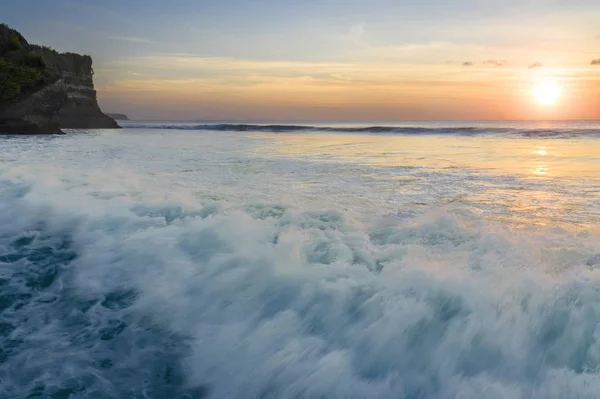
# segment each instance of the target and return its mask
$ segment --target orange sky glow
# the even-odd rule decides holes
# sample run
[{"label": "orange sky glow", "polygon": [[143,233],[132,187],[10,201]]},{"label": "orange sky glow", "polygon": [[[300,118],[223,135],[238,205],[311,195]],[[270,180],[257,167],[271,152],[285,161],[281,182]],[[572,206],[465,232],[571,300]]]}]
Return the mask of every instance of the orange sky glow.
[{"label": "orange sky glow", "polygon": [[[433,119],[442,120],[600,119],[600,3],[596,0],[439,0],[407,1],[385,0],[322,0],[300,1],[268,0],[179,1],[133,0],[126,2],[113,0],[80,2],[61,0],[59,8],[40,0],[27,0],[37,5],[29,8],[16,1],[3,8],[3,19],[33,41],[58,49],[91,54],[94,60],[95,82],[102,108],[109,112],[122,112],[139,119],[249,120],[401,120]],[[531,93],[543,78],[552,80],[559,89],[560,97],[549,105],[535,99]]]}]

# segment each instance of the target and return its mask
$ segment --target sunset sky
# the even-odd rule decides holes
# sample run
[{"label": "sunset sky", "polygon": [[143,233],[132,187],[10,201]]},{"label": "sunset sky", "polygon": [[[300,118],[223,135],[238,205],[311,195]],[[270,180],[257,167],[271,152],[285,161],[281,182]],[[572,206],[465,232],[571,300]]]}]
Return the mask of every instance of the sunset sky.
[{"label": "sunset sky", "polygon": [[[95,82],[104,111],[129,113],[133,118],[158,119],[269,120],[540,119],[600,119],[600,2],[594,0],[427,0],[420,1],[366,0],[129,0],[0,0],[1,20],[25,35],[31,42],[48,45],[60,51],[88,53],[94,57]],[[560,89],[560,98],[553,104],[539,104],[531,93],[534,88],[549,80]]]}]

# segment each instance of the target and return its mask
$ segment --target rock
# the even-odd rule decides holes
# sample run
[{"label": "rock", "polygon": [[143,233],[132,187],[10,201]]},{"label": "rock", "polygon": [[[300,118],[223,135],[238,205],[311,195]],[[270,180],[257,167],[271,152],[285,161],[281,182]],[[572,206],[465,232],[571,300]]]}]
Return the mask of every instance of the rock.
[{"label": "rock", "polygon": [[116,113],[107,113],[108,116],[116,120],[129,120],[128,116],[124,114]]},{"label": "rock", "polygon": [[98,105],[96,93],[93,82],[92,57],[71,53],[59,53],[49,48],[30,44],[25,40],[21,34],[5,25],[0,24],[0,133],[23,134],[60,133],[62,129],[89,129],[120,128],[114,119],[102,113]]},{"label": "rock", "polygon": [[15,103],[7,105],[4,107],[0,106],[0,133],[17,134],[58,134],[62,133],[58,117],[59,111],[66,98],[66,91],[63,79],[60,79],[52,83],[41,88],[30,95]]}]

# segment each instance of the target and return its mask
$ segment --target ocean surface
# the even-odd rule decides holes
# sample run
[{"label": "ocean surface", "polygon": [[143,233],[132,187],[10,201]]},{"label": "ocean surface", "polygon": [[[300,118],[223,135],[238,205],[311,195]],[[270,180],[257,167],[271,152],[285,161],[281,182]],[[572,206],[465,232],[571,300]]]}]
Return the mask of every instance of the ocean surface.
[{"label": "ocean surface", "polygon": [[600,386],[600,123],[588,122],[428,122],[357,124],[161,122],[125,122],[121,131],[73,131],[63,136],[0,136],[0,398],[253,398],[556,399],[599,398]]}]

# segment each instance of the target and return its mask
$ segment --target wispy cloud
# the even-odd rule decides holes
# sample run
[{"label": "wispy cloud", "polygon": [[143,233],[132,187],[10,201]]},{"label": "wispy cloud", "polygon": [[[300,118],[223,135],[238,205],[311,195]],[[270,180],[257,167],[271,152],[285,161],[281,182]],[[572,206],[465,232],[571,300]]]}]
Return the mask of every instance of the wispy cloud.
[{"label": "wispy cloud", "polygon": [[361,70],[363,64],[346,62],[319,62],[276,60],[253,60],[224,57],[208,57],[204,55],[174,53],[149,56],[129,57],[113,61],[108,65],[118,68],[133,68],[141,65],[149,69],[163,69],[180,73],[185,71],[192,72],[196,75],[200,73],[210,72],[224,75],[229,74],[246,74],[258,71],[270,74],[280,74],[286,76],[294,75],[297,71],[317,71],[323,73],[331,73],[340,72],[348,69]]},{"label": "wispy cloud", "polygon": [[[380,92],[403,90],[427,90],[434,87],[459,85],[487,85],[489,76],[484,74],[473,74],[473,71],[461,71],[439,65],[404,65],[381,63],[272,61],[228,58],[205,57],[192,54],[164,54],[153,56],[131,57],[116,60],[105,67],[118,72],[118,78],[109,80],[100,88],[105,91],[124,90],[135,91],[139,89],[150,90],[161,90],[177,92],[204,93],[226,92],[232,95],[240,95],[241,91],[250,88],[258,89],[255,93],[271,93],[275,92],[302,93],[327,92],[334,96],[346,92],[356,92],[362,90]],[[508,69],[494,70],[494,82],[513,80],[512,72]],[[125,75],[126,71],[144,74],[135,76],[130,73]]]},{"label": "wispy cloud", "polygon": [[482,65],[489,66],[502,67],[506,65],[508,61],[504,60],[501,60],[489,59],[484,61],[478,62],[469,61],[465,62],[462,63],[463,66],[468,66],[468,67],[476,65]]},{"label": "wispy cloud", "polygon": [[134,43],[140,43],[152,44],[157,43],[148,39],[138,37],[124,36],[110,36],[109,39],[113,40],[117,40],[129,42]]},{"label": "wispy cloud", "polygon": [[498,67],[502,67],[506,65],[508,62],[505,60],[499,60],[491,59],[483,62],[483,64],[490,65]]},{"label": "wispy cloud", "polygon": [[527,68],[532,69],[539,68],[543,66],[542,63],[538,62],[536,62],[532,64]]},{"label": "wispy cloud", "polygon": [[600,58],[596,59],[595,59],[591,61],[591,65],[600,65]]}]

